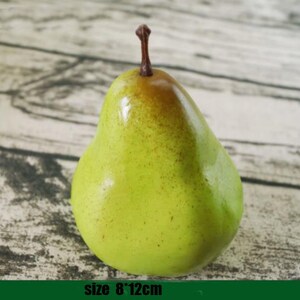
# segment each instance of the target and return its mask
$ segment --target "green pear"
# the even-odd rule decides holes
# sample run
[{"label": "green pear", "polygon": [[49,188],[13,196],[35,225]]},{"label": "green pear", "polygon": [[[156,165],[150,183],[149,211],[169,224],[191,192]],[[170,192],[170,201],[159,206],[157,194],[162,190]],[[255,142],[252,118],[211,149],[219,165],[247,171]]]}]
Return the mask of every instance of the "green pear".
[{"label": "green pear", "polygon": [[147,45],[150,29],[145,25],[141,25],[136,32],[142,42],[142,61],[141,68],[127,71],[115,79],[108,91],[101,112],[96,135],[80,160],[73,179],[71,195],[71,202],[77,226],[84,240],[93,253],[107,264],[115,268],[129,273],[164,276],[178,276],[196,271],[215,259],[229,244],[237,232],[243,211],[242,184],[238,173],[230,157],[210,129],[200,111],[183,87],[173,78],[162,70],[152,69],[149,58]]}]

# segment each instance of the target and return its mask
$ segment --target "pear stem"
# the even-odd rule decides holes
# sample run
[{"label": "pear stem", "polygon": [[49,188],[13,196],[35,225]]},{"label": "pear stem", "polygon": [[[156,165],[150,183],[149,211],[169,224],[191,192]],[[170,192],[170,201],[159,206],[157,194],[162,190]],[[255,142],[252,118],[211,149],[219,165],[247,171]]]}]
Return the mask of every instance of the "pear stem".
[{"label": "pear stem", "polygon": [[149,36],[151,32],[150,28],[147,25],[143,24],[136,29],[136,35],[138,36],[141,41],[142,58],[141,62],[140,71],[140,75],[144,77],[151,76],[153,75],[148,49],[148,42]]}]

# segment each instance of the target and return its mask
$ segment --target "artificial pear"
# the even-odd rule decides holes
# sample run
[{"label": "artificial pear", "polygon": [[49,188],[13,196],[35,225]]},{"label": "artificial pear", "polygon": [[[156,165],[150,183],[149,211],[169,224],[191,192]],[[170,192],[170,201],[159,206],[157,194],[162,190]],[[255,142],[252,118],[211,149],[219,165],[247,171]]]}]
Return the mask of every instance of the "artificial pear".
[{"label": "artificial pear", "polygon": [[78,228],[84,240],[93,253],[107,264],[115,268],[129,273],[164,276],[177,276],[194,272],[212,261],[225,249],[236,234],[242,215],[243,207],[242,184],[238,173],[229,156],[208,126],[203,116],[189,95],[177,81],[162,70],[152,69],[148,54],[148,37],[151,30],[145,25],[141,25],[136,32],[142,42],[142,61],[141,68],[127,71],[115,79],[108,91],[101,112],[96,135],[80,160],[73,179],[71,197],[72,208]]}]

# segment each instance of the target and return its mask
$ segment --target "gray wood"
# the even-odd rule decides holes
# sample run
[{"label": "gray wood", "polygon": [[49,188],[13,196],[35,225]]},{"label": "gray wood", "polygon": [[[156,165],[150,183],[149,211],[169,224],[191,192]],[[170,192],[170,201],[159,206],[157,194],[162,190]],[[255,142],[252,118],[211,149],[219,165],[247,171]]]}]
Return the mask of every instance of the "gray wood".
[{"label": "gray wood", "polygon": [[106,266],[89,251],[76,229],[69,202],[71,178],[79,158],[95,133],[99,113],[107,88],[117,75],[128,69],[138,65],[140,55],[139,42],[133,33],[138,24],[147,23],[151,27],[150,48],[153,65],[162,68],[180,81],[192,96],[214,131],[236,163],[244,184],[245,212],[238,234],[225,252],[201,272],[184,277],[190,279],[300,279],[300,199],[299,195],[300,183],[300,52],[300,2],[290,0],[220,1],[132,1],[45,1],[22,0],[0,2],[0,248],[0,279],[70,279],[147,278],[122,273]]}]

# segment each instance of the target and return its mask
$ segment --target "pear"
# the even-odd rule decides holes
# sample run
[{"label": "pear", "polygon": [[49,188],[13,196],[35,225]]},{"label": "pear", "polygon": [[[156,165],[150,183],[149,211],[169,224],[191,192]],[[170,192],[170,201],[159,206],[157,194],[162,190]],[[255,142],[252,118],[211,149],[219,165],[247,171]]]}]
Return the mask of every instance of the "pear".
[{"label": "pear", "polygon": [[142,43],[142,60],[141,67],[125,72],[115,79],[108,91],[101,112],[96,135],[80,160],[73,178],[71,197],[71,202],[77,226],[85,242],[94,254],[108,265],[127,273],[163,276],[178,276],[197,271],[217,257],[229,244],[237,232],[243,211],[242,184],[238,173],[230,157],[210,129],[201,113],[185,89],[173,78],[162,70],[152,69],[148,53],[148,38],[151,30],[145,25],[141,25],[136,32]]}]

